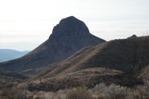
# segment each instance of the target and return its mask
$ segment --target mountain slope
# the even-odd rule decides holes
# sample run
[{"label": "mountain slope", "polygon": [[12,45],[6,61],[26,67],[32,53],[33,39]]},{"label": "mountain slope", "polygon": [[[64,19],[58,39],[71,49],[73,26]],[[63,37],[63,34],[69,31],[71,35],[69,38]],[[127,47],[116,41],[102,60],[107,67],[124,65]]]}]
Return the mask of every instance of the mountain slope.
[{"label": "mountain slope", "polygon": [[22,79],[26,79],[29,78],[25,76],[15,72],[12,72],[0,70],[0,76],[11,77],[11,78]]},{"label": "mountain slope", "polygon": [[128,73],[135,73],[147,66],[148,66],[149,58],[149,51],[148,53],[149,47],[149,37],[136,37],[138,38],[134,38],[119,40],[115,40],[108,42],[103,43],[94,47],[87,47],[77,52],[67,59],[56,66],[49,69],[49,70],[47,69],[43,71],[34,78],[47,77],[52,77],[74,72],[80,70],[91,68],[103,67],[106,68],[117,70]]},{"label": "mountain slope", "polygon": [[23,56],[29,52],[30,51],[18,51],[10,49],[0,49],[0,62],[2,62],[14,59],[19,58]]},{"label": "mountain slope", "polygon": [[[87,47],[80,50],[62,62],[55,66],[49,67],[45,69],[41,72],[35,75],[31,78],[30,79],[31,83],[29,86],[29,90],[57,91],[61,89],[70,88],[83,85],[90,87],[92,87],[96,85],[97,84],[102,83],[109,84],[114,83],[122,86],[133,87],[137,85],[143,85],[143,80],[139,77],[142,76],[142,77],[147,76],[148,78],[148,72],[149,68],[148,64],[149,60],[149,36],[145,37],[138,37],[119,40],[115,40],[103,43],[93,47]],[[140,74],[142,75],[137,75]]]},{"label": "mountain slope", "polygon": [[[91,34],[90,33],[85,23],[72,16],[71,16],[61,20],[54,28],[48,40],[47,40],[42,44],[34,50],[32,51],[28,54],[21,58],[7,62],[1,63],[0,66],[1,69],[9,71],[23,72],[32,71],[27,73],[32,73],[36,72],[35,69],[38,68],[40,68],[39,69],[48,65],[56,64],[62,61],[67,58],[74,53],[84,47],[89,46],[94,46],[101,43],[105,42],[105,40],[99,38],[94,36]],[[34,72],[32,72],[33,70]]]}]

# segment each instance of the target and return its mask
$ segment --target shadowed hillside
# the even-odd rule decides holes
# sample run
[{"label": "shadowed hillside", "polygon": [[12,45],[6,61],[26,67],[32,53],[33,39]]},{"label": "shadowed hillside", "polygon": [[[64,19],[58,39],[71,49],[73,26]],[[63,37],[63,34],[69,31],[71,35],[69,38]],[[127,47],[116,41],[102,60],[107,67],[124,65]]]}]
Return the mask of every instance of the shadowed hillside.
[{"label": "shadowed hillside", "polygon": [[15,72],[12,72],[0,70],[0,75],[3,76],[7,77],[5,76],[10,77],[20,79],[25,79],[29,78],[25,76]]},{"label": "shadowed hillside", "polygon": [[61,63],[54,67],[52,69],[52,66],[49,70],[47,69],[40,73],[42,75],[36,75],[38,79],[38,76],[45,77],[52,77],[56,75],[61,75],[71,72],[69,73],[76,71],[84,69],[97,67],[101,67],[118,70],[123,72],[132,73],[138,72],[140,69],[148,65],[149,59],[149,51],[148,53],[149,47],[149,37],[140,37],[136,38],[127,39],[119,40],[114,40],[109,42],[103,43],[94,47],[87,47],[83,49],[82,49],[71,56]]}]

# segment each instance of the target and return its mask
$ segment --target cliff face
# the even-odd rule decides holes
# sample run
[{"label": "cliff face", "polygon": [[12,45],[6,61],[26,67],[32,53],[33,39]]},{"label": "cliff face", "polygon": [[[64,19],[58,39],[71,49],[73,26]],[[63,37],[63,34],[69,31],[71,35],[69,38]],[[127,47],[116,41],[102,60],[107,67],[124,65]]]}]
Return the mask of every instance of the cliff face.
[{"label": "cliff face", "polygon": [[94,46],[101,43],[105,42],[105,40],[101,39],[90,34],[89,30],[85,24],[85,23],[76,18],[72,16],[66,18],[61,20],[53,29],[52,33],[49,38],[49,39],[45,41],[45,42],[35,49],[28,54],[21,58],[3,63],[0,64],[0,68],[5,70],[12,71],[18,71],[16,72],[24,71],[30,69],[41,68],[46,66],[50,64],[56,64],[62,61],[67,58],[74,53],[84,47],[89,46]]}]

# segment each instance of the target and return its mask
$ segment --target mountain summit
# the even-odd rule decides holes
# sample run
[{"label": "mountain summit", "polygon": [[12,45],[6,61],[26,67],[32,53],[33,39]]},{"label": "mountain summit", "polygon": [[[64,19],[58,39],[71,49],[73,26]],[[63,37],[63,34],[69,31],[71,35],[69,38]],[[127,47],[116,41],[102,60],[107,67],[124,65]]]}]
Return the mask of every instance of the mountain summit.
[{"label": "mountain summit", "polygon": [[67,35],[68,36],[81,37],[85,35],[89,34],[89,30],[85,24],[85,23],[72,16],[71,16],[69,17],[68,17],[64,19],[61,20],[59,24],[57,24],[54,28],[51,36],[50,37],[54,35],[55,36],[63,36]]},{"label": "mountain summit", "polygon": [[85,24],[85,23],[76,18],[72,16],[71,16],[61,20],[53,29],[52,33],[49,38],[49,39],[45,41],[45,42],[35,49],[28,54],[21,58],[3,63],[0,64],[0,69],[3,69],[9,71],[14,71],[19,72],[31,70],[34,70],[38,68],[42,68],[50,64],[56,64],[62,61],[67,58],[74,53],[84,47],[89,46],[94,46],[101,43],[105,42],[105,40],[99,38],[92,35],[89,31],[89,30]]}]

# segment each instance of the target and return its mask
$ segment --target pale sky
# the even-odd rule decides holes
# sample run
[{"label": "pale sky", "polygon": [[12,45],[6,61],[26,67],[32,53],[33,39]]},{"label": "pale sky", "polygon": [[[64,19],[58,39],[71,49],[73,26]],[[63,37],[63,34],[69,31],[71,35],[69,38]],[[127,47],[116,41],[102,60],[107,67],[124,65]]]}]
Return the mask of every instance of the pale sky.
[{"label": "pale sky", "polygon": [[138,36],[143,36],[148,35],[149,25],[149,0],[0,0],[0,49],[7,49],[5,48],[20,50],[20,51],[27,50],[32,50],[48,39],[48,38],[52,32],[53,27],[58,24],[61,19],[70,16],[74,16],[79,19],[85,22],[89,29],[92,34],[109,41],[109,40],[126,38],[134,34]]}]

